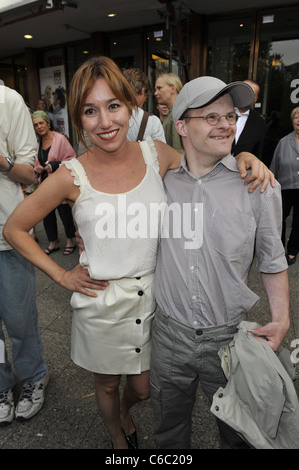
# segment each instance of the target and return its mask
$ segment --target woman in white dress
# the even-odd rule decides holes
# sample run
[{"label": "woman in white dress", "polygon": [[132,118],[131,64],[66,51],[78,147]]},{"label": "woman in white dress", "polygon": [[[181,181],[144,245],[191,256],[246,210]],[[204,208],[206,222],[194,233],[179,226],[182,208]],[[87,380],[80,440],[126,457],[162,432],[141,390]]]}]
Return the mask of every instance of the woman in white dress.
[{"label": "woman in white dress", "polygon": [[[62,166],[29,197],[22,202],[10,218],[3,232],[9,243],[26,258],[52,278],[60,285],[74,292],[71,302],[74,310],[72,332],[72,358],[79,365],[94,373],[97,400],[115,449],[137,448],[136,432],[129,410],[135,403],[149,397],[150,328],[155,308],[155,303],[152,289],[162,214],[165,202],[162,179],[167,170],[178,167],[181,155],[161,141],[129,142],[127,136],[130,115],[136,104],[131,88],[114,62],[105,56],[91,59],[80,67],[73,78],[69,96],[69,106],[71,117],[80,138],[84,143],[84,130],[94,146],[85,153]],[[70,271],[66,271],[46,255],[28,234],[32,228],[65,199],[72,206],[74,217],[86,248],[80,257],[80,264]],[[263,165],[247,156],[242,162],[242,168],[253,165],[253,179],[258,175],[255,186],[266,176]],[[128,375],[122,396],[119,396],[119,386],[122,374]]]}]

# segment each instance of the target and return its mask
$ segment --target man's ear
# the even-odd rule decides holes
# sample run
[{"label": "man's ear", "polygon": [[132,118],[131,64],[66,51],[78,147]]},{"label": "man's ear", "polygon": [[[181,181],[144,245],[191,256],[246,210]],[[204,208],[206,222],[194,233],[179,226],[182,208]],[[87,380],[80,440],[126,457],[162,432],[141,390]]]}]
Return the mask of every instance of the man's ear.
[{"label": "man's ear", "polygon": [[179,135],[183,137],[186,137],[187,133],[186,132],[185,120],[179,120],[175,123],[175,127]]}]

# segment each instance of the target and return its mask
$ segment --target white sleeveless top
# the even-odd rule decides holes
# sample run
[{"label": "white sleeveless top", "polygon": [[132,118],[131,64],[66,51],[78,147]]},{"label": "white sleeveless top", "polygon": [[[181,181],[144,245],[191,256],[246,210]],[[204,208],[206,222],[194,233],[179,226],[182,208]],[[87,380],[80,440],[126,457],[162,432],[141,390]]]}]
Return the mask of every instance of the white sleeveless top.
[{"label": "white sleeveless top", "polygon": [[120,194],[109,194],[93,189],[80,162],[76,159],[64,163],[74,177],[74,184],[80,187],[80,194],[73,207],[73,212],[80,234],[84,241],[85,249],[80,257],[80,264],[88,268],[91,278],[104,280],[137,277],[155,272],[156,259],[162,220],[166,202],[162,179],[159,174],[159,163],[157,157],[157,152],[153,140],[149,138],[145,141],[139,142],[146,166],[146,174],[140,183],[130,191]]}]

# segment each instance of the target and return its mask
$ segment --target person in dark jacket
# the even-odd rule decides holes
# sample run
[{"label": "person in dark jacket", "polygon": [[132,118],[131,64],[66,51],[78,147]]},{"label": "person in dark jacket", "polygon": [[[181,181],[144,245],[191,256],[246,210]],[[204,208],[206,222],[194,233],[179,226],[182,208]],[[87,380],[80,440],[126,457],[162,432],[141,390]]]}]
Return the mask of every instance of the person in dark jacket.
[{"label": "person in dark jacket", "polygon": [[264,141],[266,130],[266,124],[264,119],[253,109],[254,105],[258,98],[259,92],[259,85],[252,80],[245,80],[244,82],[248,84],[252,89],[254,93],[254,99],[252,103],[244,109],[236,108],[235,110],[238,115],[237,128],[235,139],[232,145],[232,154],[235,155],[243,151],[251,152],[256,156],[261,159],[263,151]]}]

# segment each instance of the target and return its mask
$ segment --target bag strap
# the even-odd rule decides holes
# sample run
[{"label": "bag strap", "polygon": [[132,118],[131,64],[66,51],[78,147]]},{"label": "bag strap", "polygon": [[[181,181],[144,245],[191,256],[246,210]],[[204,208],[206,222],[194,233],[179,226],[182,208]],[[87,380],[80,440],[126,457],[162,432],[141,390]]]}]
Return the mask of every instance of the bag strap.
[{"label": "bag strap", "polygon": [[141,123],[138,134],[136,141],[142,141],[143,139],[144,134],[146,126],[148,119],[151,114],[149,112],[145,111],[144,112],[143,117]]}]

